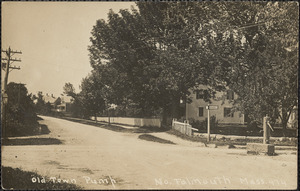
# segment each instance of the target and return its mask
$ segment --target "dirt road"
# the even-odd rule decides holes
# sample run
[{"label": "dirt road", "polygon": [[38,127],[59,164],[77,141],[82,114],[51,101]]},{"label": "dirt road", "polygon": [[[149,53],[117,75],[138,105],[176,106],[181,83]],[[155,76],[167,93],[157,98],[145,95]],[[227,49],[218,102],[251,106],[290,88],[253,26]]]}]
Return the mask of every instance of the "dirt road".
[{"label": "dirt road", "polygon": [[139,133],[128,133],[116,132],[92,126],[72,122],[60,119],[43,116],[41,123],[46,124],[50,130],[51,134],[39,136],[39,138],[56,138],[61,140],[63,144],[53,145],[2,146],[2,165],[36,172],[42,176],[30,179],[40,185],[43,177],[48,177],[45,181],[54,181],[58,184],[64,181],[72,182],[86,189],[202,189],[210,188],[223,189],[238,189],[242,188],[261,189],[267,188],[276,189],[295,189],[297,185],[297,154],[282,154],[275,156],[260,156],[246,155],[246,151],[238,149],[210,148],[200,147],[196,145],[179,144],[173,145],[146,141],[138,139]]}]

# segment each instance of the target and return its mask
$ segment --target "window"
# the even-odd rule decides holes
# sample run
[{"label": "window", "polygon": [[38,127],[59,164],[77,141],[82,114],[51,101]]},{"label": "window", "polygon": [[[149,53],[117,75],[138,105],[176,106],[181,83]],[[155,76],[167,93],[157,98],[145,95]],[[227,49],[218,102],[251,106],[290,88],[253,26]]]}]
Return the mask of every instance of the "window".
[{"label": "window", "polygon": [[196,93],[196,99],[203,99],[204,97],[204,95],[203,90],[197,90]]},{"label": "window", "polygon": [[199,117],[203,117],[204,116],[203,111],[204,113],[204,108],[203,107],[199,107]]},{"label": "window", "polygon": [[224,108],[224,117],[234,117],[234,113],[232,112],[231,108]]},{"label": "window", "polygon": [[232,90],[228,90],[227,93],[227,99],[230,100],[234,100],[234,92]]}]

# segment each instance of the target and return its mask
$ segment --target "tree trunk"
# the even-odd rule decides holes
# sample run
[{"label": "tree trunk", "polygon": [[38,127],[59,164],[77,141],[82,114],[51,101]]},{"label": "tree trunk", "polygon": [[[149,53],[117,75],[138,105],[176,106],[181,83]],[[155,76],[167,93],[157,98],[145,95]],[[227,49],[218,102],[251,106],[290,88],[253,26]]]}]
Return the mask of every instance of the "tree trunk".
[{"label": "tree trunk", "polygon": [[162,120],[161,124],[162,122],[162,127],[166,128],[169,124],[168,125],[169,110],[167,106],[165,106],[163,107],[162,116]]},{"label": "tree trunk", "polygon": [[282,122],[282,126],[283,130],[282,128],[282,133],[283,137],[287,137],[286,136],[287,122]]},{"label": "tree trunk", "polygon": [[95,114],[95,123],[97,123],[97,114]]},{"label": "tree trunk", "polygon": [[282,131],[282,135],[285,137],[286,136],[286,132],[288,119],[287,117],[288,117],[286,113],[286,112],[283,111],[282,114],[282,129],[283,127]]}]

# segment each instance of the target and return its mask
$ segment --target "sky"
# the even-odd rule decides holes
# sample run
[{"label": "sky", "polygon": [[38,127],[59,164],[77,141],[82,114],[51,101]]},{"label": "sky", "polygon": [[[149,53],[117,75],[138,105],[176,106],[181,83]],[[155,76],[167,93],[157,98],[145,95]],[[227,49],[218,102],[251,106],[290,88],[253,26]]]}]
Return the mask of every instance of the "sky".
[{"label": "sky", "polygon": [[[89,62],[89,53],[87,49],[90,44],[91,31],[93,27],[98,19],[107,19],[107,14],[111,8],[115,13],[122,9],[129,9],[136,4],[132,2],[2,2],[2,12],[1,19],[2,23],[1,32],[1,46],[3,51],[10,47],[14,50],[21,51],[23,54],[16,54],[12,57],[23,60],[20,62],[16,62],[11,65],[21,66],[21,70],[12,70],[9,74],[9,82],[25,83],[29,93],[37,94],[38,90],[44,93],[52,94],[57,97],[63,93],[63,86],[67,81],[73,84],[77,93],[80,91],[79,86],[81,82],[82,78],[86,77],[92,69]],[[1,75],[3,80],[3,69]],[[5,57],[4,52],[1,57]]]}]

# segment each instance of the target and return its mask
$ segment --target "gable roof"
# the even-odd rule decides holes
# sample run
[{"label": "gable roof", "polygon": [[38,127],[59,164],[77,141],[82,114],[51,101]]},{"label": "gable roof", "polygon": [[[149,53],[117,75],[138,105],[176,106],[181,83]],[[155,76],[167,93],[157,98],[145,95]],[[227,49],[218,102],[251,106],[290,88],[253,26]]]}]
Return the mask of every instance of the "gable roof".
[{"label": "gable roof", "polygon": [[73,102],[73,97],[65,95],[64,95],[59,98],[61,98],[61,102],[64,103],[69,103]]},{"label": "gable roof", "polygon": [[45,95],[44,94],[43,99],[45,102],[46,103],[50,102],[48,103],[53,104],[54,104],[57,99],[57,98],[54,97],[49,95]]}]

